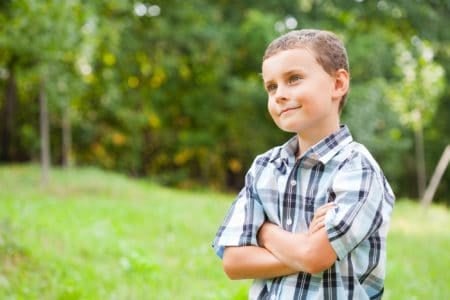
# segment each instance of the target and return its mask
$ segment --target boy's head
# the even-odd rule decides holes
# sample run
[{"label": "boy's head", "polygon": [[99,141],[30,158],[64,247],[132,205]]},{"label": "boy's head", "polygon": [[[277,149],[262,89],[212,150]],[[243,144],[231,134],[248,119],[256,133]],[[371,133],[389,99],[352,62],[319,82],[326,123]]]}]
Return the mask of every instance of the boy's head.
[{"label": "boy's head", "polygon": [[[263,57],[263,61],[282,51],[300,48],[306,48],[314,53],[316,60],[330,76],[334,76],[339,69],[345,69],[349,74],[349,66],[348,57],[343,42],[333,33],[328,31],[312,29],[304,29],[291,31],[279,37],[270,43],[265,52]],[[346,100],[347,94],[345,94],[340,101],[339,110],[341,112]]]}]

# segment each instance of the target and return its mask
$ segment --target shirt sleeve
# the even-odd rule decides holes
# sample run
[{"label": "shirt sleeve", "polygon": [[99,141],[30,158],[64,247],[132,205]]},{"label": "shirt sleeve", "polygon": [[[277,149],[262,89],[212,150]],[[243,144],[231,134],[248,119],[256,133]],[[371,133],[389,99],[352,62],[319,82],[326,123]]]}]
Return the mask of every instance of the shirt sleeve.
[{"label": "shirt sleeve", "polygon": [[254,183],[255,177],[255,164],[253,164],[246,176],[245,181],[245,186],[240,192],[235,200],[232,204],[225,218],[216,235],[212,245],[217,255],[222,259],[225,247],[230,246],[242,246],[257,245],[257,234],[265,219],[264,211],[260,201],[255,191]]},{"label": "shirt sleeve", "polygon": [[330,196],[336,204],[336,208],[328,212],[325,219],[325,225],[329,240],[339,259],[342,259],[373,233],[379,229],[383,222],[383,212],[384,186],[380,177],[380,172],[366,160],[360,158],[345,165],[337,174],[332,184],[330,192]]}]

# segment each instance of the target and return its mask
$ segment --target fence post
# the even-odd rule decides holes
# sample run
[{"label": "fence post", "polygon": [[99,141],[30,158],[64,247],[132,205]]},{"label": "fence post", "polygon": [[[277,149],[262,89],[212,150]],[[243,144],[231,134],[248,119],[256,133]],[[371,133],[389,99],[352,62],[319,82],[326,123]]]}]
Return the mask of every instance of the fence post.
[{"label": "fence post", "polygon": [[434,195],[441,179],[445,171],[450,160],[450,145],[447,145],[441,157],[435,170],[428,186],[425,191],[424,195],[421,202],[424,207],[427,207],[432,201]]}]

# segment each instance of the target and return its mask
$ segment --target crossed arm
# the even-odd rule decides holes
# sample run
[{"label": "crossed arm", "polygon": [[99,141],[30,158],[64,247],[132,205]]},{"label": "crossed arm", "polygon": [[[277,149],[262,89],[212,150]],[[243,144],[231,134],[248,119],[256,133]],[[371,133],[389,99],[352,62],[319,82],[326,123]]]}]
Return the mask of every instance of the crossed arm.
[{"label": "crossed arm", "polygon": [[227,247],[224,252],[223,261],[223,266],[226,274],[232,279],[243,279],[270,278],[292,274],[300,272],[317,273],[328,269],[337,259],[336,255],[329,241],[324,224],[325,215],[328,210],[332,208],[334,204],[328,203],[317,210],[312,221],[308,232],[295,233],[289,232],[274,224],[268,222],[264,223],[258,233],[258,240],[259,246]]}]

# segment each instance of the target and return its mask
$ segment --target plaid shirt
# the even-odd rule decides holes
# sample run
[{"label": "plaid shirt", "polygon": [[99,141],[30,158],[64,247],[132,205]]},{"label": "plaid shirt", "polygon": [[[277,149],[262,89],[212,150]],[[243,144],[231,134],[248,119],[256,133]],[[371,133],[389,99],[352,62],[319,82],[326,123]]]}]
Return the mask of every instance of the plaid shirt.
[{"label": "plaid shirt", "polygon": [[324,139],[308,150],[300,159],[296,160],[298,141],[296,136],[282,146],[274,148],[256,158],[246,176],[246,183],[231,207],[213,242],[213,246],[217,254],[222,257],[225,246],[236,246],[257,245],[257,233],[263,222],[269,221],[290,232],[306,232],[317,208],[328,202],[335,202],[337,207],[327,212],[325,224],[329,240],[338,258],[331,268],[317,274],[301,273],[270,279],[254,281],[249,293],[249,299],[380,299],[383,293],[386,255],[386,240],[390,216],[394,203],[394,195],[379,166],[364,146],[355,142],[345,124],[340,130]]}]

